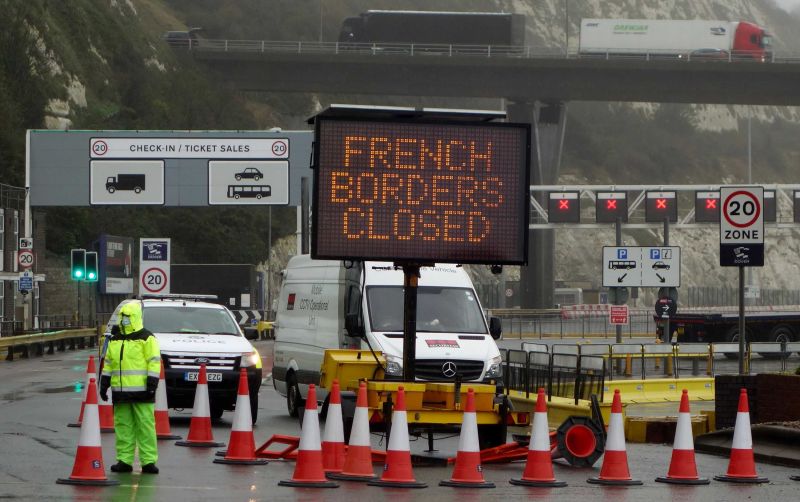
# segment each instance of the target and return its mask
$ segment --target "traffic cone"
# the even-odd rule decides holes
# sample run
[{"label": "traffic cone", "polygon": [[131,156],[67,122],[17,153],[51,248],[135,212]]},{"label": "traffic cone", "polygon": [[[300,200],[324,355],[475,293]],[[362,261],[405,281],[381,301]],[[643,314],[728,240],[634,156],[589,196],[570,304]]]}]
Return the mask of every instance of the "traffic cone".
[{"label": "traffic cone", "polygon": [[643,485],[642,481],[632,479],[629,470],[625,443],[621,401],[619,390],[615,388],[603,462],[599,478],[591,478],[586,481],[595,484],[622,486],[635,485]]},{"label": "traffic cone", "polygon": [[[369,423],[367,389],[365,381],[360,381],[359,388],[349,444],[345,456],[342,472],[329,472],[325,475],[330,479],[357,481],[369,481],[376,478],[373,470]],[[330,408],[328,414],[330,418]]]},{"label": "traffic cone", "polygon": [[163,360],[161,363],[159,380],[156,392],[156,396],[154,412],[156,432],[158,440],[164,440],[181,439],[181,436],[172,434],[169,419],[169,412],[166,392],[165,375]]},{"label": "traffic cone", "polygon": [[241,368],[236,406],[233,421],[227,452],[224,458],[213,459],[213,463],[241,465],[264,465],[269,462],[265,459],[260,459],[255,457],[255,446],[252,423],[247,373],[246,368]]},{"label": "traffic cone", "polygon": [[699,477],[697,472],[690,414],[688,391],[684,389],[682,394],[670,466],[666,477],[657,477],[656,482],[687,485],[702,485],[711,483],[708,479]]},{"label": "traffic cone", "polygon": [[386,453],[386,461],[381,479],[369,481],[368,484],[374,486],[410,488],[426,488],[427,484],[416,481],[413,475],[411,462],[404,388],[403,386],[399,386],[395,405],[392,415],[391,431]]},{"label": "traffic cone", "polygon": [[531,437],[525,470],[521,479],[509,479],[510,484],[535,487],[564,487],[568,483],[561,481],[557,481],[553,471],[545,392],[543,388],[539,388],[532,427]]},{"label": "traffic cone", "polygon": [[715,475],[714,479],[720,481],[742,483],[764,483],[769,481],[766,477],[758,477],[755,466],[750,424],[748,397],[746,389],[742,388],[740,394],[729,465],[726,475]]},{"label": "traffic cone", "polygon": [[327,480],[324,473],[317,408],[316,393],[314,383],[309,386],[302,426],[299,448],[293,477],[289,480],[282,480],[277,483],[281,486],[319,488],[338,488],[338,484]]},{"label": "traffic cone", "polygon": [[79,416],[76,422],[67,424],[68,427],[81,427],[83,419],[85,406],[86,403],[89,385],[90,380],[98,378],[95,366],[94,356],[90,354],[87,366],[85,384]]},{"label": "traffic cone", "polygon": [[334,379],[332,385],[331,392],[329,400],[324,432],[321,445],[323,457],[323,468],[326,473],[331,472],[341,472],[344,466],[345,452],[345,448],[343,424],[340,391],[338,379]]},{"label": "traffic cone", "polygon": [[224,446],[224,443],[214,442],[211,426],[209,398],[208,397],[207,377],[205,364],[201,364],[198,379],[189,431],[188,435],[186,440],[177,441],[175,444],[179,446],[200,447],[215,447]]},{"label": "traffic cone", "polygon": [[483,476],[480,455],[474,392],[473,388],[468,388],[466,402],[466,406],[462,415],[462,422],[456,459],[453,474],[450,480],[444,480],[439,483],[440,486],[479,488],[495,488],[494,483],[486,482]]},{"label": "traffic cone", "polygon": [[99,422],[101,433],[115,433],[113,403],[113,392],[110,388],[107,393],[107,400],[98,402]]},{"label": "traffic cone", "polygon": [[117,480],[109,480],[105,474],[103,459],[97,402],[97,387],[94,378],[90,378],[87,388],[87,401],[84,407],[84,421],[82,421],[80,437],[72,472],[69,478],[60,478],[55,482],[62,484],[104,486],[120,484]]}]

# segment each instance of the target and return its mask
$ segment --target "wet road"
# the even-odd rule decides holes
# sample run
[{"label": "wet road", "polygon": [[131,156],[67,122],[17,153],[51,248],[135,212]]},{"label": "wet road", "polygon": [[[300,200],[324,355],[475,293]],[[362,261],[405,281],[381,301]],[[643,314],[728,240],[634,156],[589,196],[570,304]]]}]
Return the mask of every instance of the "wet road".
[{"label": "wet road", "polygon": [[[75,420],[80,408],[81,387],[89,351],[76,351],[24,361],[0,362],[0,499],[39,500],[121,501],[288,500],[298,501],[335,500],[377,500],[390,497],[396,502],[415,500],[459,501],[486,500],[501,497],[512,499],[633,501],[702,500],[796,500],[800,483],[787,479],[797,471],[788,468],[758,464],[759,473],[770,478],[771,484],[755,486],[729,485],[712,481],[711,486],[677,487],[655,483],[654,478],[666,474],[671,451],[669,446],[628,444],[630,468],[633,476],[644,481],[644,486],[628,488],[604,488],[587,484],[585,479],[598,475],[599,468],[581,470],[555,465],[555,477],[570,484],[565,488],[540,490],[509,485],[508,479],[521,476],[524,464],[490,465],[484,467],[485,478],[498,486],[492,490],[464,490],[437,486],[439,481],[450,477],[451,469],[437,467],[415,468],[416,478],[429,484],[426,490],[386,489],[342,482],[340,488],[329,490],[297,489],[277,486],[278,480],[291,478],[295,463],[276,461],[264,466],[231,466],[212,464],[214,449],[177,448],[171,441],[160,441],[159,446],[161,475],[147,476],[138,473],[119,475],[107,472],[108,476],[121,482],[117,487],[76,487],[55,484],[56,478],[70,476],[80,430],[65,426]],[[259,422],[255,429],[256,443],[261,443],[274,433],[299,434],[299,424],[285,413],[285,400],[277,394],[268,379],[261,389]],[[728,459],[699,454],[697,460],[700,474],[707,477],[724,473]],[[188,429],[190,411],[172,412],[172,432],[185,436]],[[233,414],[227,411],[213,429],[216,440],[227,442]],[[102,434],[105,468],[114,462],[113,434]],[[458,443],[456,437],[436,443],[442,451],[453,451]],[[423,441],[412,441],[412,451],[422,451],[426,447]],[[269,342],[257,342],[262,355],[270,352]],[[380,437],[373,436],[374,446],[381,447]]]}]

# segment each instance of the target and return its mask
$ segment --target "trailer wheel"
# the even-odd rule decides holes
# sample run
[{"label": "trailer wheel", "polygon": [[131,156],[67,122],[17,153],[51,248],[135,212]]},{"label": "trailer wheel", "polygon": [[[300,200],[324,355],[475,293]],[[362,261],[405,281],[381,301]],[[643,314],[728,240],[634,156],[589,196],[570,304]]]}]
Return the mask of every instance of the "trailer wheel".
[{"label": "trailer wheel", "polygon": [[[792,342],[794,338],[791,328],[785,325],[779,325],[772,329],[769,336],[769,341],[783,344]],[[773,353],[758,353],[762,358],[769,359],[780,359],[782,355]]]},{"label": "trailer wheel", "polygon": [[[728,330],[726,336],[726,340],[731,343],[738,343],[739,339],[739,335],[738,326],[734,326]],[[727,359],[734,360],[738,360],[739,358],[738,353],[725,353],[724,355]],[[747,329],[746,330],[746,340],[752,340],[753,332]]]}]

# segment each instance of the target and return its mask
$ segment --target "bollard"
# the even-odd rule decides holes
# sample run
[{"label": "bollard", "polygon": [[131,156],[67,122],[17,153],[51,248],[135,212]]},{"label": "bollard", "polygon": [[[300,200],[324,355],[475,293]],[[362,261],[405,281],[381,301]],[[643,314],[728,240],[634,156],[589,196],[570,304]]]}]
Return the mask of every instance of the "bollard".
[{"label": "bollard", "polygon": [[670,378],[673,374],[673,357],[672,355],[668,355],[665,359],[665,366],[664,370],[665,372],[665,376],[670,376]]},{"label": "bollard", "polygon": [[632,376],[632,356],[631,354],[627,354],[625,358],[625,376],[630,377]]}]

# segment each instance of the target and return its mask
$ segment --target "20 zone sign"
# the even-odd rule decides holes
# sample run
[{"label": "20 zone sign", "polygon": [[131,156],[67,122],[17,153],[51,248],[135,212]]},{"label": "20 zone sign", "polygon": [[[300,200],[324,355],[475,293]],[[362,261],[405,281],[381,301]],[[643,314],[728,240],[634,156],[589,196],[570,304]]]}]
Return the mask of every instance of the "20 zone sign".
[{"label": "20 zone sign", "polygon": [[720,217],[720,252],[721,266],[734,266],[763,265],[764,226],[763,221],[763,187],[722,187],[720,191],[722,219]]}]

